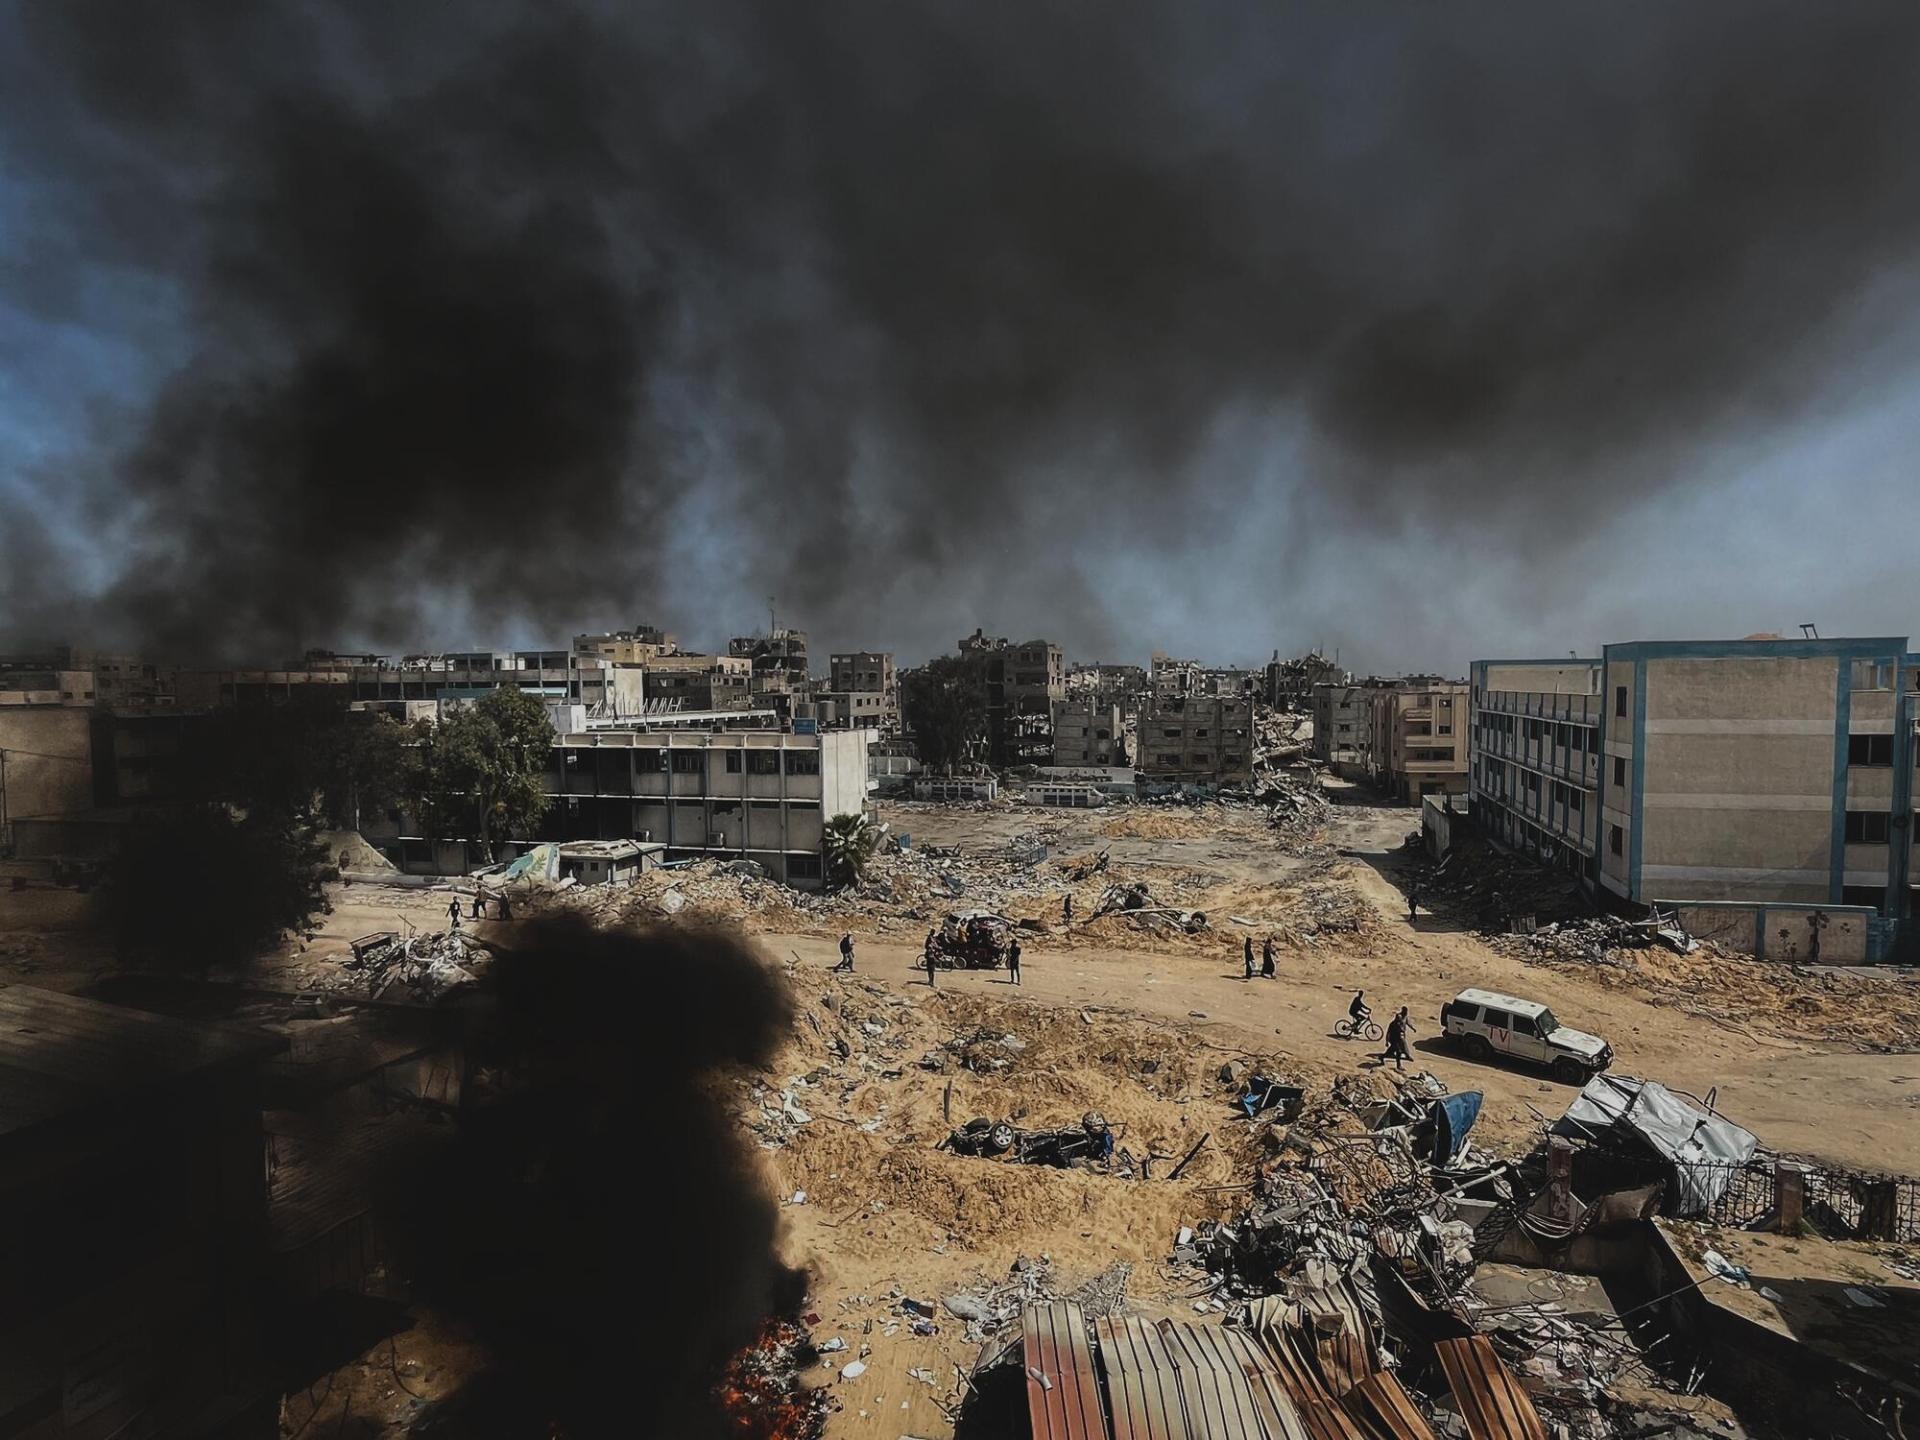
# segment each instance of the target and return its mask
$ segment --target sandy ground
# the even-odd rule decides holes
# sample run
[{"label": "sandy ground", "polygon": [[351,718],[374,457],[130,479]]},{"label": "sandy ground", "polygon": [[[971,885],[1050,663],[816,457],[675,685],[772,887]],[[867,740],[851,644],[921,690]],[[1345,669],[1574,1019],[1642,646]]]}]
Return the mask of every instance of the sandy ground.
[{"label": "sandy ground", "polygon": [[[894,829],[989,864],[1016,835],[1047,834],[1051,866],[1004,907],[1042,927],[1025,940],[1024,986],[997,972],[942,972],[932,990],[915,963],[926,923],[917,897],[868,923],[785,903],[742,919],[770,960],[790,972],[801,1020],[772,1073],[726,1080],[782,1208],[786,1255],[812,1271],[816,1339],[838,1336],[848,1347],[811,1378],[833,1388],[832,1437],[950,1436],[944,1407],[978,1348],[945,1313],[921,1336],[901,1306],[1004,1281],[1017,1260],[1050,1264],[1055,1288],[1071,1288],[1123,1262],[1133,1266],[1128,1295],[1147,1313],[1190,1313],[1191,1300],[1165,1263],[1177,1227],[1230,1207],[1251,1162],[1263,1137],[1230,1110],[1219,1064],[1249,1056],[1320,1093],[1337,1077],[1371,1075],[1377,1048],[1332,1035],[1356,987],[1382,1019],[1401,1003],[1412,1010],[1416,1067],[1488,1098],[1477,1140],[1520,1151],[1569,1103],[1574,1091],[1522,1066],[1472,1064],[1432,1037],[1439,1005],[1470,984],[1545,1000],[1566,1023],[1604,1035],[1616,1048],[1616,1070],[1706,1096],[1772,1148],[1854,1167],[1920,1173],[1920,1055],[1865,1049],[1848,1030],[1849,1011],[1884,993],[1896,1018],[1911,1011],[1914,986],[1820,990],[1786,972],[1664,958],[1660,951],[1626,966],[1541,965],[1503,952],[1450,919],[1424,913],[1410,925],[1397,880],[1414,811],[1369,808],[1349,792],[1317,834],[1274,831],[1256,811],[888,807]],[[1099,1108],[1136,1155],[1182,1155],[1202,1133],[1213,1137],[1180,1180],[1135,1180],[954,1157],[934,1149],[948,1127],[979,1115],[1035,1126],[1070,1123]],[[423,1394],[457,1383],[459,1344],[422,1316],[390,1354],[383,1344],[322,1404],[294,1396],[288,1425],[335,1423],[336,1411],[398,1426]],[[75,989],[111,966],[111,953],[85,929],[85,906],[68,895],[0,892],[0,979]],[[449,892],[356,884],[332,890],[333,913],[262,961],[261,983],[295,989],[360,935],[392,928],[444,929]],[[1213,923],[1197,936],[1086,916],[1111,879],[1149,877],[1157,896],[1207,911]],[[1016,1037],[1006,1069],[984,1072],[921,1063],[950,1039],[978,1032]],[[1240,942],[1278,940],[1277,979],[1242,980]],[[770,1133],[762,1121],[784,1088],[815,1118],[791,1133]],[[830,974],[842,927],[860,937],[854,976]],[[1071,860],[1105,850],[1110,870],[1073,881]],[[1080,920],[1059,926],[1059,897],[1072,889]],[[842,1380],[839,1367],[858,1358],[866,1373]]]}]

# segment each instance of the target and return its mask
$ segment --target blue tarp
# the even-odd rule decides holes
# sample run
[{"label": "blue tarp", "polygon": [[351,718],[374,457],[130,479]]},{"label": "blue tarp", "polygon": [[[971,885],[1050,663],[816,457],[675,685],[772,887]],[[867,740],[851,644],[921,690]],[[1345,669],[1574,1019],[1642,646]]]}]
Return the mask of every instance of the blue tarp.
[{"label": "blue tarp", "polygon": [[1247,1090],[1239,1097],[1239,1104],[1250,1118],[1272,1107],[1297,1105],[1304,1096],[1303,1088],[1283,1084],[1267,1076],[1255,1075],[1249,1078]]},{"label": "blue tarp", "polygon": [[1449,1166],[1459,1154],[1482,1108],[1483,1096],[1481,1092],[1463,1092],[1447,1096],[1434,1102],[1433,1117],[1436,1123],[1433,1163],[1438,1166]]}]

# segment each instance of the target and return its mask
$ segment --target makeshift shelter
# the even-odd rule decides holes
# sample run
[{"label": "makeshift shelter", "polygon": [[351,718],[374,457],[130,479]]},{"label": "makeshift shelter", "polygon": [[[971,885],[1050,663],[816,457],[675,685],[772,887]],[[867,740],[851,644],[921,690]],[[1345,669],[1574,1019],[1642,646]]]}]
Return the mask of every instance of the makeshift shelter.
[{"label": "makeshift shelter", "polygon": [[1657,1083],[1612,1074],[1595,1075],[1552,1129],[1554,1134],[1620,1149],[1648,1152],[1672,1166],[1673,1184],[1665,1210],[1671,1216],[1692,1216],[1707,1213],[1727,1189],[1736,1170],[1751,1160],[1759,1147],[1755,1135]]}]

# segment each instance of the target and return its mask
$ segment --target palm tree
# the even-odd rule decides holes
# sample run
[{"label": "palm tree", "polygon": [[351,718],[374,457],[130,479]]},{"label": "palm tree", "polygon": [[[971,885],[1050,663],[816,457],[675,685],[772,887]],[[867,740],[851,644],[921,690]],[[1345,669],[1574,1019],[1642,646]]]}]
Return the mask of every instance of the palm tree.
[{"label": "palm tree", "polygon": [[865,878],[869,862],[877,845],[878,833],[863,813],[847,813],[832,818],[824,825],[823,836],[826,876],[829,886],[835,888],[856,884]]}]

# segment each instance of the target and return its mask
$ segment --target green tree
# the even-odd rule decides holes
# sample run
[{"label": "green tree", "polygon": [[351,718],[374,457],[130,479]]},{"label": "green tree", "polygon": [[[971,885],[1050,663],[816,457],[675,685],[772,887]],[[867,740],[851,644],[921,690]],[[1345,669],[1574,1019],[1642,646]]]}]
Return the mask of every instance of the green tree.
[{"label": "green tree", "polygon": [[878,842],[877,830],[862,813],[847,813],[830,818],[823,828],[823,846],[827,882],[833,889],[856,884],[864,879]]},{"label": "green tree", "polygon": [[979,660],[958,656],[941,656],[901,676],[901,704],[905,726],[912,735],[923,763],[946,773],[965,758],[970,746],[985,735],[986,703],[985,668]]},{"label": "green tree", "polygon": [[543,706],[537,699],[513,687],[500,687],[422,731],[412,779],[414,813],[424,828],[438,838],[468,838],[478,843],[491,863],[497,839],[529,834],[549,805],[543,782],[555,736]]},{"label": "green tree", "polygon": [[120,954],[171,970],[200,974],[213,967],[244,966],[288,933],[305,930],[315,916],[331,909],[323,886],[337,874],[312,819],[276,813],[264,804],[249,814],[219,802],[193,801],[130,826],[108,869],[103,899]]}]

